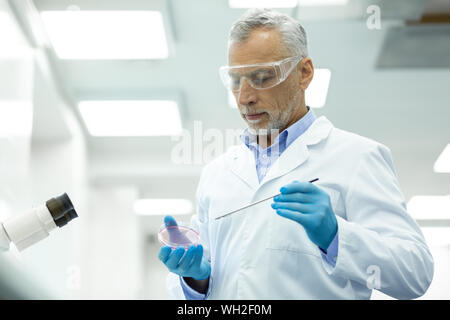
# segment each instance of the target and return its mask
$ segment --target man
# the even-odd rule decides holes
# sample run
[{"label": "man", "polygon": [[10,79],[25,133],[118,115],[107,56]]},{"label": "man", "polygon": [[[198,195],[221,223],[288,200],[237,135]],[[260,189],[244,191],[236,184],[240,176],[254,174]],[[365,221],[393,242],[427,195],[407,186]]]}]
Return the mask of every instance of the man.
[{"label": "man", "polygon": [[[168,279],[169,288],[175,297],[191,299],[369,299],[374,288],[400,300],[422,296],[429,286],[433,275],[433,260],[419,227],[406,211],[404,198],[398,184],[389,149],[375,141],[335,128],[326,117],[317,118],[305,104],[305,91],[313,78],[314,68],[307,51],[306,34],[300,24],[288,16],[268,10],[249,10],[231,27],[229,47],[229,66],[221,68],[222,81],[234,93],[241,115],[249,127],[241,136],[243,143],[208,164],[203,170],[197,192],[198,210],[191,222],[201,235],[201,245],[182,248],[161,247],[159,258],[171,272]],[[221,218],[226,213],[281,192],[279,196]],[[168,215],[165,219],[166,225],[176,225],[175,220]],[[316,183],[306,182],[319,177]]]}]

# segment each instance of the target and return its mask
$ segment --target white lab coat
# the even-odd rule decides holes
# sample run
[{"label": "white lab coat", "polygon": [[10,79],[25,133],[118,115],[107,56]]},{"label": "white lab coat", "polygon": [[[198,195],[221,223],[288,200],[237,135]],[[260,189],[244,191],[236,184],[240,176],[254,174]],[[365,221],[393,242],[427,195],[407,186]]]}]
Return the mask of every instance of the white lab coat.
[{"label": "white lab coat", "polygon": [[[259,184],[253,155],[244,144],[236,146],[210,163],[203,169],[197,192],[198,210],[191,222],[200,233],[206,256],[211,260],[212,272],[208,299],[370,299],[372,288],[376,288],[390,296],[400,299],[416,298],[424,294],[432,280],[434,268],[433,259],[417,224],[406,211],[405,200],[398,183],[389,149],[378,142],[335,128],[327,118],[323,116],[317,119],[306,132],[292,143],[270,169],[263,181]],[[319,177],[315,185],[328,192],[338,223],[338,256],[334,267],[324,260],[318,247],[312,243],[300,224],[277,215],[270,205],[272,201],[266,201],[216,221],[215,217],[250,203],[278,193],[280,188],[294,180],[307,181]],[[185,299],[178,275],[169,273],[168,280],[169,290],[175,298]]]}]

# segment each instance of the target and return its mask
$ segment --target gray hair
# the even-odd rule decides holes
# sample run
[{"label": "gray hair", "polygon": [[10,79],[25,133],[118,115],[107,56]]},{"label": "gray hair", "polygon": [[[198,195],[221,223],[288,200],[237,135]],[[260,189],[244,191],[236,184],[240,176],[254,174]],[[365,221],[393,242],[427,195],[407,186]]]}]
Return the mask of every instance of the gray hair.
[{"label": "gray hair", "polygon": [[287,15],[268,9],[250,9],[242,16],[238,20],[234,22],[230,30],[229,37],[229,44],[243,42],[247,40],[251,32],[256,29],[261,28],[277,29],[280,33],[284,42],[286,49],[290,54],[298,56],[308,57],[307,38],[305,30],[299,22]]}]

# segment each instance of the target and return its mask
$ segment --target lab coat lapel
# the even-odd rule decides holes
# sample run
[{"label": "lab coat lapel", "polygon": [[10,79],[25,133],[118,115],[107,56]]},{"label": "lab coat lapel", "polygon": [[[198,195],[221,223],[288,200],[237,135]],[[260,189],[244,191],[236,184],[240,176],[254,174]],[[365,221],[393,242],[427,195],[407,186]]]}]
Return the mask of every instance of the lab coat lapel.
[{"label": "lab coat lapel", "polygon": [[259,180],[257,175],[255,159],[253,154],[248,148],[245,144],[241,144],[235,151],[232,155],[231,160],[231,171],[248,185],[250,188],[255,189],[259,186]]},{"label": "lab coat lapel", "polygon": [[275,163],[271,167],[269,171],[263,180],[261,185],[271,180],[286,174],[304,163],[308,159],[309,155],[308,147],[318,143],[324,139],[327,138],[333,126],[331,122],[324,116],[321,116],[313,122],[313,124],[285,150]]}]

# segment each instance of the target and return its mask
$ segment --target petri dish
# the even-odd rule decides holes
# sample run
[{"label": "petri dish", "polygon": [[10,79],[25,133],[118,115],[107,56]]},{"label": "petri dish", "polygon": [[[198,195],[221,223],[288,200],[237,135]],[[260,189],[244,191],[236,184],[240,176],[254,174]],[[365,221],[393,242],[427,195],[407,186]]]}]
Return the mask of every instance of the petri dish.
[{"label": "petri dish", "polygon": [[185,251],[191,245],[196,245],[200,243],[200,236],[198,232],[191,228],[187,226],[179,224],[175,226],[166,226],[164,223],[160,228],[158,235],[158,239],[162,245],[170,246],[173,250],[174,249],[181,246],[185,248]]}]

